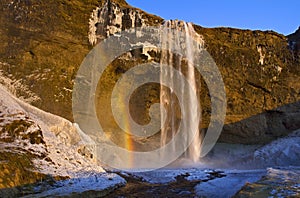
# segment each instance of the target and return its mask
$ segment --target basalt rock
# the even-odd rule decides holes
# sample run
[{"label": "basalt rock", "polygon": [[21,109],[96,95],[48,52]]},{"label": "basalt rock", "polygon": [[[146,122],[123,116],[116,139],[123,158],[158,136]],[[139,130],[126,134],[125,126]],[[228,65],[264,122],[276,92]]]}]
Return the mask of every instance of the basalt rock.
[{"label": "basalt rock", "polygon": [[[33,100],[32,104],[42,109],[72,120],[71,104],[72,90],[75,76],[81,62],[94,45],[110,35],[129,28],[151,26],[160,26],[164,19],[144,12],[129,5],[124,1],[119,0],[103,1],[94,0],[74,1],[61,0],[39,1],[35,0],[17,1],[2,0],[0,4],[1,8],[0,21],[1,25],[0,30],[0,69],[4,75],[20,83],[36,95],[39,100]],[[224,129],[219,140],[224,142],[247,143],[265,143],[273,139],[283,136],[300,127],[299,92],[300,94],[299,31],[287,37],[272,31],[254,31],[229,28],[205,28],[194,24],[195,31],[203,37],[206,49],[214,59],[223,77],[227,96],[227,111]],[[109,92],[119,77],[134,65],[152,60],[159,62],[160,53],[152,49],[146,52],[142,48],[130,52],[113,62],[107,70],[102,80],[109,85],[102,99],[110,98]],[[143,124],[149,121],[148,109],[154,103],[159,101],[159,86],[151,85],[143,90],[137,90],[131,101],[132,111],[139,123]],[[204,119],[202,125],[203,129],[208,126],[210,113],[210,97],[204,82],[201,82],[201,103]],[[108,122],[113,122],[112,117],[108,116],[111,110],[105,110],[102,114]],[[15,94],[21,93],[23,90],[17,90]]]}]

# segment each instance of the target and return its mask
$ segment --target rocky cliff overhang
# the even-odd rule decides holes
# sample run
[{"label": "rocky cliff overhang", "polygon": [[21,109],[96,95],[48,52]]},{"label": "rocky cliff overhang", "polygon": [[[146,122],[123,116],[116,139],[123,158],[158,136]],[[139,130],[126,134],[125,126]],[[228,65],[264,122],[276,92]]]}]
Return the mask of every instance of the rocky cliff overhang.
[{"label": "rocky cliff overhang", "polygon": [[[0,69],[3,75],[10,78],[14,84],[20,83],[22,87],[15,90],[16,95],[25,99],[34,95],[37,100],[30,101],[34,105],[45,110],[72,120],[71,100],[73,84],[76,73],[83,59],[95,44],[111,34],[133,27],[150,26],[159,26],[163,22],[161,18],[144,12],[130,6],[124,1],[99,1],[95,0],[83,1],[76,0],[72,1],[63,0],[39,1],[35,0],[17,1],[1,0],[0,29]],[[203,36],[206,49],[214,59],[223,77],[226,88],[228,105],[225,126],[219,141],[242,143],[264,143],[287,134],[293,130],[299,128],[299,101],[300,85],[299,56],[295,56],[295,46],[291,51],[291,42],[298,42],[296,33],[287,37],[272,31],[254,31],[229,28],[205,28],[194,24],[195,31]],[[118,77],[132,66],[127,62],[136,59],[143,62],[148,60],[148,54],[155,59],[160,55],[154,52],[148,53],[146,57],[143,50],[137,50],[112,63],[110,78]],[[147,89],[151,94],[146,101],[141,101],[135,111],[143,120],[148,120],[147,107],[159,99],[159,91],[155,87]],[[209,121],[210,110],[210,97],[203,83],[202,103],[204,119],[202,128],[206,128]],[[24,87],[32,92],[29,97],[24,94]]]}]

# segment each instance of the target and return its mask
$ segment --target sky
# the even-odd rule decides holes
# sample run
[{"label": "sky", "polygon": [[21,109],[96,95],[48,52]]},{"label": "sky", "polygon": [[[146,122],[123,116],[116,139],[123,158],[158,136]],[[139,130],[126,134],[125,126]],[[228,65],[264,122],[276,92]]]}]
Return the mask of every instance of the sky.
[{"label": "sky", "polygon": [[207,1],[199,0],[126,0],[131,6],[139,8],[149,13],[157,15],[165,19],[178,19],[193,23],[205,27],[230,27],[243,29],[260,30],[273,30],[279,33],[286,35],[290,34],[296,31],[300,25],[300,0],[205,0]]}]

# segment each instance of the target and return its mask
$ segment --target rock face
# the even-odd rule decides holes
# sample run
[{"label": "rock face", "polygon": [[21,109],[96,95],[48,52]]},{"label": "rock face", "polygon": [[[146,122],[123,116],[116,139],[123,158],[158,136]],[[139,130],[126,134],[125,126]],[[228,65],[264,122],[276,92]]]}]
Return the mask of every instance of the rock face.
[{"label": "rock face", "polygon": [[196,27],[197,31],[202,34],[205,40],[208,51],[214,59],[222,74],[226,88],[227,100],[227,107],[226,124],[220,138],[221,141],[229,142],[264,143],[278,137],[283,136],[293,130],[299,128],[299,107],[299,59],[296,59],[288,45],[287,38],[274,32],[268,32],[243,30],[239,30],[228,28],[221,28],[209,29],[200,27]]},{"label": "rock face", "polygon": [[[19,197],[28,195],[29,197],[36,196],[40,197],[51,196],[60,196],[74,194],[85,195],[97,191],[97,196],[103,196],[118,187],[124,185],[125,180],[115,174],[106,173],[102,167],[95,163],[95,157],[91,152],[90,147],[86,146],[82,141],[73,124],[62,118],[42,111],[14,97],[0,84],[0,188],[0,197]],[[58,182],[56,180],[64,180]]]},{"label": "rock face", "polygon": [[126,29],[137,27],[141,27],[145,24],[144,20],[141,15],[142,13],[138,10],[130,8],[122,8],[118,5],[108,0],[102,7],[98,7],[94,9],[91,15],[89,22],[89,34],[88,36],[90,44],[93,45],[109,36]]},{"label": "rock face", "polygon": [[294,33],[287,36],[288,37],[289,45],[290,48],[294,53],[295,58],[299,60],[300,50],[300,25],[298,29],[295,33]]},{"label": "rock face", "polygon": [[[34,166],[32,162],[33,159],[41,159],[47,157],[47,149],[43,137],[42,132],[38,125],[32,120],[23,112],[7,107],[0,99],[0,106],[1,104],[0,113],[0,152],[1,156],[0,159],[2,162],[0,166],[1,171],[0,176],[0,188],[5,188],[17,186],[22,185],[29,183],[33,183],[44,179],[46,175],[38,172]],[[34,148],[34,150],[29,148]]]},{"label": "rock face", "polygon": [[[0,28],[0,60],[0,69],[5,76],[24,85],[40,99],[32,101],[32,104],[45,110],[72,120],[71,102],[73,82],[76,72],[84,57],[94,45],[111,34],[133,27],[152,26],[160,26],[163,19],[146,13],[130,6],[124,1],[105,1],[89,0],[81,1],[53,0],[45,2],[32,0],[20,1],[2,0],[0,4],[1,8],[0,23],[3,24]],[[287,134],[291,131],[300,127],[299,94],[300,92],[299,31],[287,37],[271,31],[253,31],[228,28],[206,28],[194,25],[195,31],[203,36],[206,49],[214,59],[223,77],[226,89],[227,99],[227,106],[226,124],[220,138],[222,142],[257,143],[264,143]],[[150,50],[146,56],[143,50],[136,50],[129,53],[114,62],[108,69],[107,79],[113,79],[108,82],[113,82],[136,63],[147,62],[150,56],[159,62],[159,53]],[[139,115],[141,123],[146,123],[149,118],[147,109],[153,103],[159,100],[159,87],[151,86],[143,91],[137,91],[137,99],[133,99],[136,105],[132,106],[134,114]],[[207,127],[211,110],[209,94],[203,84],[201,102],[204,117],[203,128]],[[16,94],[22,95],[22,90],[16,90]],[[109,115],[106,120],[110,121]]]}]

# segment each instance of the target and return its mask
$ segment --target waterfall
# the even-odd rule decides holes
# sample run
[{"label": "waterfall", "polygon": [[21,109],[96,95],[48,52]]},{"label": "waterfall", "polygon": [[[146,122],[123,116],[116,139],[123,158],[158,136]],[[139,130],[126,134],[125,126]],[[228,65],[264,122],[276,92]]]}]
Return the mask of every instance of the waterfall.
[{"label": "waterfall", "polygon": [[[167,21],[162,25],[163,33],[161,40],[162,49],[160,65],[161,65],[160,81],[161,81],[160,101],[164,108],[161,109],[161,146],[166,145],[169,141],[172,145],[172,149],[177,149],[177,145],[171,141],[175,135],[181,120],[183,119],[187,119],[187,123],[183,129],[182,144],[186,144],[187,141],[191,143],[186,151],[185,155],[194,162],[199,161],[200,157],[201,139],[199,131],[200,129],[199,119],[201,115],[201,110],[194,108],[195,104],[199,102],[199,94],[197,94],[197,98],[191,96],[196,93],[200,86],[199,82],[196,83],[194,64],[194,49],[193,42],[196,38],[201,47],[204,43],[201,36],[196,33],[191,23],[187,23],[175,20],[176,21]],[[185,78],[191,87],[191,89],[187,89],[186,85],[174,76],[172,72],[173,69],[178,70]],[[180,90],[180,94],[175,96],[172,87],[175,87]],[[184,34],[184,42],[177,31],[172,31],[172,29],[178,30]],[[166,88],[163,84],[168,81],[173,86]],[[175,98],[180,96],[184,104],[178,104],[178,99]],[[179,53],[175,53],[183,50],[185,50],[185,56]],[[169,65],[167,70],[163,65]],[[197,131],[195,135],[193,135],[193,131]],[[183,114],[187,118],[182,118]]]}]

